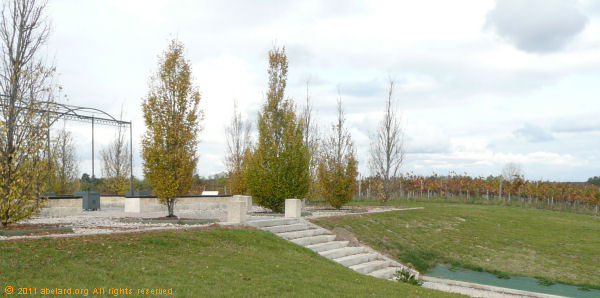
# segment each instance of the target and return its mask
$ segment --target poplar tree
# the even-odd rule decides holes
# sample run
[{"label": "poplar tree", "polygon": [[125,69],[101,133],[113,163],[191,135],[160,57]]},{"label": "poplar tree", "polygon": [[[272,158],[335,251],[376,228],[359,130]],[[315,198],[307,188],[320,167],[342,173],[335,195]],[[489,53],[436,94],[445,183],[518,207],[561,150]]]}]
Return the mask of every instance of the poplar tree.
[{"label": "poplar tree", "polygon": [[259,136],[255,149],[249,157],[248,168],[245,173],[249,191],[255,201],[259,204],[277,212],[282,212],[285,199],[296,198],[302,198],[307,194],[309,185],[309,153],[303,137],[304,129],[304,124],[302,119],[296,115],[295,106],[290,98],[285,98],[285,91],[287,80],[288,60],[286,55],[285,48],[274,47],[269,53],[269,88],[266,94],[266,101],[259,112],[257,125]]},{"label": "poplar tree", "polygon": [[41,192],[47,191],[47,176],[49,172],[48,157],[45,153],[49,142],[48,134],[51,112],[45,113],[44,109],[50,111],[53,105],[55,85],[53,81],[54,67],[45,65],[44,61],[39,55],[48,38],[50,27],[44,16],[45,3],[32,0],[2,1],[0,28],[0,224],[4,226],[32,216],[38,213],[42,203]]},{"label": "poplar tree", "polygon": [[320,159],[318,166],[318,177],[319,189],[323,198],[334,208],[339,209],[345,204],[351,201],[355,192],[356,187],[357,169],[357,161],[353,143],[350,134],[345,126],[345,118],[340,95],[338,96],[337,105],[338,118],[336,123],[332,126],[330,136],[323,141]]},{"label": "poplar tree", "polygon": [[197,137],[201,129],[199,123],[203,118],[203,112],[199,110],[200,94],[197,87],[192,84],[190,64],[184,57],[184,47],[182,43],[176,40],[172,40],[168,48],[158,60],[159,71],[150,80],[150,90],[142,105],[146,129],[142,142],[143,166],[144,175],[149,181],[154,193],[158,197],[159,201],[167,206],[169,217],[174,217],[174,207],[177,197],[188,192],[192,184],[192,177],[198,158],[196,151],[198,141]]}]

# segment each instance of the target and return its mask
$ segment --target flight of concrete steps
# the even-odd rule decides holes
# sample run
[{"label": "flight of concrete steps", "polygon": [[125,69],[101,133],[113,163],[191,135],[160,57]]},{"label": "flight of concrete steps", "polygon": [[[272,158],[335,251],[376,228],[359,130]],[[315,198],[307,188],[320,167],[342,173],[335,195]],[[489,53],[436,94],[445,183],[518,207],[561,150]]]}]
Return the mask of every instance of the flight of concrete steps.
[{"label": "flight of concrete steps", "polygon": [[332,260],[359,273],[366,274],[378,278],[393,280],[396,272],[404,268],[414,274],[418,278],[418,272],[408,268],[368,247],[362,246],[349,246],[349,241],[342,241],[336,240],[336,236],[329,231],[303,219],[277,218],[270,218],[266,219],[249,220],[246,224],[267,231],[271,232],[280,237],[287,240],[310,249],[322,256]]},{"label": "flight of concrete steps", "polygon": [[277,217],[250,219],[246,224],[273,233],[282,238],[310,249],[321,255],[357,272],[379,278],[395,281],[395,273],[400,270],[407,270],[416,278],[424,282],[423,287],[454,293],[464,294],[473,297],[496,297],[501,298],[512,297],[561,298],[559,296],[491,286],[424,276],[420,277],[418,272],[399,263],[366,246],[350,246],[349,241],[336,240],[336,236],[330,231],[301,218],[294,219]]}]

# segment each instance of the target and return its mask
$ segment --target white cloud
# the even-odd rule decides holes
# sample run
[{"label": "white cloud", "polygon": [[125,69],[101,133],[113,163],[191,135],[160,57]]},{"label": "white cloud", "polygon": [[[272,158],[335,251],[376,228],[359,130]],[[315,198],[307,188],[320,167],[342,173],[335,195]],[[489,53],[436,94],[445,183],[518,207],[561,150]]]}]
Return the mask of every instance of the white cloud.
[{"label": "white cloud", "polygon": [[506,39],[520,49],[528,52],[541,53],[551,52],[559,50],[566,46],[573,38],[585,28],[588,18],[579,11],[576,1],[570,0],[497,0],[495,8],[487,14],[486,26],[494,31],[500,36]]},{"label": "white cloud", "polygon": [[[286,44],[290,60],[287,94],[295,99],[300,109],[304,103],[305,80],[310,77],[312,98],[317,119],[322,129],[327,129],[335,116],[335,98],[340,87],[349,125],[359,156],[361,174],[367,175],[369,136],[374,131],[383,111],[387,79],[390,75],[398,81],[397,97],[406,133],[407,162],[403,169],[428,173],[442,169],[485,175],[498,173],[505,162],[513,161],[523,163],[527,175],[562,180],[583,180],[600,172],[598,125],[600,106],[596,104],[600,77],[600,20],[595,1],[499,1],[377,1],[328,2],[316,1],[261,1],[249,3],[241,1],[206,2],[192,1],[120,1],[98,2],[56,0],[49,3],[49,10],[54,29],[48,48],[50,57],[54,57],[70,104],[101,108],[115,115],[124,101],[126,119],[132,119],[134,128],[135,174],[141,175],[139,147],[143,126],[140,104],[147,92],[149,76],[156,70],[157,56],[165,49],[170,38],[178,37],[185,45],[202,98],[201,105],[205,113],[204,129],[200,137],[198,173],[206,176],[224,170],[222,163],[225,149],[224,127],[229,123],[233,98],[238,98],[244,116],[254,121],[267,86],[267,50],[275,43]],[[88,127],[75,128],[83,173],[89,171],[90,145]],[[107,144],[113,134],[98,131],[97,150]],[[513,5],[525,5],[532,18],[528,18]],[[483,29],[487,24],[501,39]]]}]

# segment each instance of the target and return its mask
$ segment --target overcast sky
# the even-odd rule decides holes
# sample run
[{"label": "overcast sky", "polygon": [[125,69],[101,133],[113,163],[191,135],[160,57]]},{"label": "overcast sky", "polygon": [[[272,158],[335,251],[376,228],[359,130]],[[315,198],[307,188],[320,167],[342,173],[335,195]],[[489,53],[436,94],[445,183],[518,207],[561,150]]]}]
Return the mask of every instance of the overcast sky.
[{"label": "overcast sky", "polygon": [[[148,90],[148,79],[157,70],[157,58],[166,48],[170,39],[176,38],[183,42],[202,96],[201,106],[205,113],[204,128],[200,136],[198,173],[204,176],[224,171],[225,139],[224,129],[232,115],[233,100],[238,99],[244,118],[255,121],[267,87],[267,52],[274,44],[286,46],[289,60],[289,77],[287,93],[302,108],[306,95],[305,81],[310,80],[310,93],[321,129],[327,133],[335,115],[336,92],[340,88],[350,130],[358,153],[360,174],[369,175],[367,164],[369,139],[383,113],[388,76],[397,81],[396,99],[405,130],[406,161],[401,171],[422,174],[457,172],[473,175],[497,175],[508,161],[521,164],[526,178],[562,181],[582,181],[600,173],[600,1],[532,0],[406,1],[96,1],[50,0],[47,14],[53,25],[47,52],[57,67],[66,103],[103,109],[116,116],[124,107],[124,120],[133,120],[134,150],[134,174],[141,176],[140,138],[144,130],[140,104]],[[91,173],[91,127],[69,121],[65,126],[73,132],[77,146],[81,173]],[[112,127],[96,127],[96,175],[100,176],[99,150],[110,141],[115,132]]]}]

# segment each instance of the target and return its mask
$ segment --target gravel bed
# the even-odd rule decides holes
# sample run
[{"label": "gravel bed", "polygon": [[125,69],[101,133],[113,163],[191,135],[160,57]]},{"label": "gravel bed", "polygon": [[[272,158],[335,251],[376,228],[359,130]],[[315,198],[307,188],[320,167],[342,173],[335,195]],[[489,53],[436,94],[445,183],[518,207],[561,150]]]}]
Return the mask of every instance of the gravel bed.
[{"label": "gravel bed", "polygon": [[[201,227],[210,225],[210,223],[182,225],[171,223],[147,223],[141,222],[144,219],[165,216],[165,212],[155,212],[140,214],[123,213],[120,208],[109,208],[98,211],[84,211],[81,215],[62,217],[35,217],[21,222],[27,224],[49,224],[69,227],[73,227],[73,233],[58,235],[44,235],[52,238],[73,236],[133,232],[149,231],[153,230]],[[175,214],[182,218],[205,219],[216,219],[220,221],[226,221],[227,211],[224,209],[212,209],[214,210],[192,211],[180,211]],[[0,236],[0,240],[27,239],[41,238],[37,236]],[[133,221],[122,221],[123,218],[131,219],[132,217],[139,218],[140,222]]]}]

